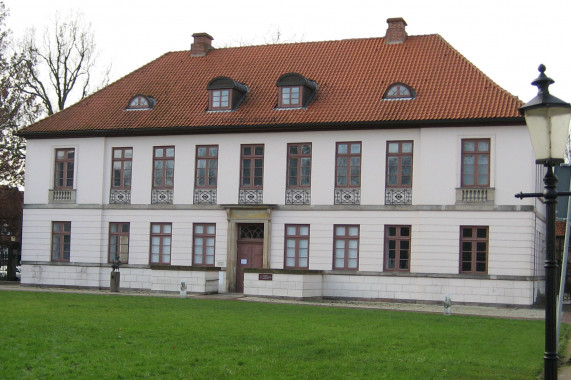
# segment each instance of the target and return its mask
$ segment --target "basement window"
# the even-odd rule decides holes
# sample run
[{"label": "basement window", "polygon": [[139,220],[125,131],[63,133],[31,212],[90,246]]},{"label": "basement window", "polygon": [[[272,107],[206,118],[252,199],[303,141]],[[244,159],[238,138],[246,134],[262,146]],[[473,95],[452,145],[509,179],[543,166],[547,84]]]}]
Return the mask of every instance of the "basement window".
[{"label": "basement window", "polygon": [[413,88],[403,83],[394,83],[388,87],[383,96],[383,100],[410,100],[415,98],[416,94]]}]

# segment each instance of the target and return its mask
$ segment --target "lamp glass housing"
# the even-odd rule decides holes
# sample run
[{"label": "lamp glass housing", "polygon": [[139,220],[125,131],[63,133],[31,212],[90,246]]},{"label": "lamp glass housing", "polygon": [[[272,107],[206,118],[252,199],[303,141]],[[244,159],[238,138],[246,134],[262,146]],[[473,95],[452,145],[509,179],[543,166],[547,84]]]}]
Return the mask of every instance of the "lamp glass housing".
[{"label": "lamp glass housing", "polygon": [[569,125],[571,118],[571,109],[567,107],[560,107],[546,106],[544,107],[535,107],[524,110],[524,114],[534,149],[536,160],[563,159],[565,154],[565,150],[569,133]]}]

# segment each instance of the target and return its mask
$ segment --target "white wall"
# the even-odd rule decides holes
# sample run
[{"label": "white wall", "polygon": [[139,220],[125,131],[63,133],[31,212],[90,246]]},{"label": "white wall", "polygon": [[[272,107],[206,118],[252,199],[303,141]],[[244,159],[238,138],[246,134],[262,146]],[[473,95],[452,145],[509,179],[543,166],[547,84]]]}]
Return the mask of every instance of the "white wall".
[{"label": "white wall", "polygon": [[413,205],[455,205],[455,189],[460,186],[460,170],[461,138],[491,138],[491,187],[495,188],[496,205],[533,205],[533,199],[519,200],[513,195],[521,191],[534,191],[535,170],[531,144],[525,126],[509,127],[424,128],[418,129],[273,133],[101,138],[29,140],[28,150],[25,203],[30,204],[47,204],[48,189],[53,188],[54,154],[55,148],[74,147],[76,151],[75,186],[78,204],[108,204],[111,175],[111,156],[113,147],[133,146],[132,204],[149,204],[151,196],[153,146],[174,145],[176,150],[174,204],[193,204],[195,153],[196,145],[219,145],[218,204],[236,204],[238,200],[240,156],[240,144],[265,144],[264,183],[264,204],[284,204],[286,179],[287,143],[311,142],[313,147],[311,189],[312,205],[332,205],[335,169],[335,143],[342,141],[362,141],[362,168],[361,205],[384,205],[385,166],[386,142],[392,140],[414,140],[413,173]]},{"label": "white wall", "polygon": [[426,273],[459,274],[459,252],[460,232],[459,225],[476,225],[489,226],[488,275],[533,276],[533,257],[535,221],[532,213],[522,212],[481,212],[477,213],[436,211],[411,212],[379,211],[317,211],[313,212],[293,211],[275,211],[272,217],[272,234],[270,264],[271,268],[282,269],[284,265],[284,238],[285,224],[310,224],[309,270],[332,270],[333,244],[333,224],[360,224],[359,255],[359,271],[383,272],[384,254],[384,225],[411,225],[411,248],[410,273]]}]

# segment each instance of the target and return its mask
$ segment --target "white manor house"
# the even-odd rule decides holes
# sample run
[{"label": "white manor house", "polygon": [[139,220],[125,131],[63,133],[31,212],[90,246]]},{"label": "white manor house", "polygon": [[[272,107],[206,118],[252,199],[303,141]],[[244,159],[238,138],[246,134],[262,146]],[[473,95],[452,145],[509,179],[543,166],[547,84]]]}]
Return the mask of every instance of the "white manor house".
[{"label": "white manor house", "polygon": [[534,199],[516,200],[514,193],[536,190],[543,172],[536,170],[532,144],[523,118],[517,110],[523,103],[493,82],[438,35],[408,36],[403,18],[389,19],[385,37],[214,49],[210,34],[196,33],[190,51],[169,52],[70,107],[21,130],[20,135],[27,139],[27,150],[21,285],[104,289],[109,288],[112,261],[120,257],[121,288],[178,293],[183,279],[192,293],[236,292],[250,295],[307,299],[363,299],[414,302],[442,302],[447,293],[458,303],[514,305],[532,305],[543,290],[544,205]]}]

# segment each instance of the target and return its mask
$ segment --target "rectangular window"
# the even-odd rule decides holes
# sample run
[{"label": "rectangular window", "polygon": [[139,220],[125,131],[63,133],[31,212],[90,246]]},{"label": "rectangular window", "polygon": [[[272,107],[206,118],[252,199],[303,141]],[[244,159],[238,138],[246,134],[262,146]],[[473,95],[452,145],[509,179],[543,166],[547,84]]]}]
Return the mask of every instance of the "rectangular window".
[{"label": "rectangular window", "polygon": [[240,189],[261,189],[263,186],[263,174],[264,152],[264,144],[260,145],[241,145],[241,170]]},{"label": "rectangular window", "polygon": [[130,223],[117,223],[113,222],[109,224],[109,249],[108,262],[112,263],[118,256],[120,261],[124,264],[128,263],[129,251],[129,245]]},{"label": "rectangular window", "polygon": [[113,156],[112,163],[112,188],[117,189],[131,189],[132,165],[132,159],[133,149],[130,147],[127,148],[113,148],[112,152]]},{"label": "rectangular window", "polygon": [[75,148],[67,148],[65,149],[56,149],[55,166],[54,189],[73,189],[74,171]]},{"label": "rectangular window", "polygon": [[334,225],[334,254],[333,269],[358,270],[359,241],[359,225]]},{"label": "rectangular window", "polygon": [[226,89],[224,90],[210,90],[211,100],[211,105],[210,110],[225,110],[230,109],[230,90]]},{"label": "rectangular window", "polygon": [[171,259],[172,227],[172,223],[151,223],[150,246],[150,264],[157,264],[170,265]]},{"label": "rectangular window", "polygon": [[195,223],[193,226],[193,265],[200,266],[214,266],[215,250],[216,226],[215,224],[201,224]]},{"label": "rectangular window", "polygon": [[71,222],[67,221],[68,222],[52,222],[52,261],[61,262],[70,262],[70,250],[71,228]]},{"label": "rectangular window", "polygon": [[490,139],[462,139],[462,187],[489,187],[490,183],[489,179],[490,173]]},{"label": "rectangular window", "polygon": [[460,254],[461,258],[460,263],[460,272],[464,273],[487,274],[487,269],[488,245],[489,226],[460,226]]},{"label": "rectangular window", "polygon": [[336,187],[360,187],[361,171],[361,142],[342,142],[336,144]]},{"label": "rectangular window", "polygon": [[386,186],[389,187],[401,187],[410,188],[412,185],[412,173],[413,151],[413,141],[387,141]]},{"label": "rectangular window", "polygon": [[279,87],[279,107],[285,108],[296,107],[301,107],[301,86],[285,86],[283,87]]},{"label": "rectangular window", "polygon": [[195,188],[217,188],[218,156],[218,148],[217,144],[212,146],[196,146],[196,153]]},{"label": "rectangular window", "polygon": [[172,189],[174,186],[174,170],[175,150],[175,146],[170,146],[166,147],[154,147],[153,164],[153,189]]},{"label": "rectangular window", "polygon": [[310,225],[285,225],[285,256],[284,268],[308,269],[309,249],[309,237]]},{"label": "rectangular window", "polygon": [[411,226],[405,226],[387,225],[385,228],[385,240],[384,244],[385,248],[385,265],[384,267],[386,271],[409,271],[411,246]]},{"label": "rectangular window", "polygon": [[287,166],[287,188],[309,188],[311,180],[311,143],[297,143],[295,144],[288,144],[287,149],[288,149]]}]

